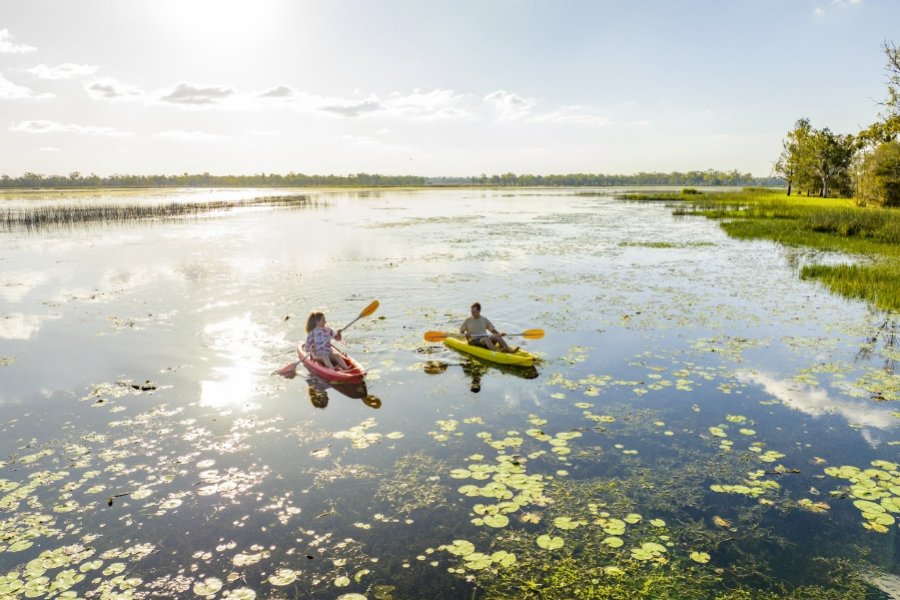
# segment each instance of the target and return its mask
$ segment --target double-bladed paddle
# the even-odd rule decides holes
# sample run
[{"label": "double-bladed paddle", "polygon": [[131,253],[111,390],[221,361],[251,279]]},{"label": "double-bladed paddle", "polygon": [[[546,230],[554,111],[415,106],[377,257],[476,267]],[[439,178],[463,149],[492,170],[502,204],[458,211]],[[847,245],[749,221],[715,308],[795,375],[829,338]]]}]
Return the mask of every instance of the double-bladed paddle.
[{"label": "double-bladed paddle", "polygon": [[[450,333],[433,331],[425,332],[424,338],[426,341],[433,342],[439,342],[444,340],[449,337],[465,338],[466,336],[462,334]],[[533,329],[518,333],[509,333],[504,335],[509,336],[520,336],[529,339],[540,339],[544,337],[544,330],[540,329]],[[479,334],[469,337],[485,337],[492,334]]]}]

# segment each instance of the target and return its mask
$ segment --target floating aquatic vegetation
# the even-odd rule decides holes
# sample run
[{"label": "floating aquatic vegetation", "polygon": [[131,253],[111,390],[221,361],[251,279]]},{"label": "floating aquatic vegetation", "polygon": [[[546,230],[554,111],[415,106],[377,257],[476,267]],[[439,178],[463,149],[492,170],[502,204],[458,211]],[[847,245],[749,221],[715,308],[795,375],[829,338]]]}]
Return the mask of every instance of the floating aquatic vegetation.
[{"label": "floating aquatic vegetation", "polygon": [[548,550],[555,550],[563,547],[565,543],[563,539],[559,537],[552,537],[548,535],[542,535],[537,538],[536,542],[539,547]]},{"label": "floating aquatic vegetation", "polygon": [[[849,495],[856,499],[853,503],[866,521],[863,525],[867,528],[885,534],[890,526],[895,524],[895,519],[890,513],[900,513],[900,472],[896,463],[877,459],[871,463],[874,468],[863,470],[853,466],[829,467],[824,470],[826,474],[838,479],[844,479],[852,484],[848,490]],[[839,495],[843,492],[832,492],[832,495]]]},{"label": "floating aquatic vegetation", "polygon": [[379,443],[383,434],[375,433],[366,433],[366,430],[376,426],[377,422],[372,418],[364,420],[360,425],[353,427],[348,431],[340,431],[333,434],[336,439],[348,439],[352,441],[352,447],[355,449],[364,449],[373,444]]}]

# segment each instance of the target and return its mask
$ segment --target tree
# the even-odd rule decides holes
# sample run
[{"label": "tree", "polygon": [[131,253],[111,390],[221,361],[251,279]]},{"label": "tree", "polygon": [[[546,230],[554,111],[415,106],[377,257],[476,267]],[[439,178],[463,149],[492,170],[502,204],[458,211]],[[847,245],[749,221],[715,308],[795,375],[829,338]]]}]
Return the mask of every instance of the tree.
[{"label": "tree", "polygon": [[872,152],[867,154],[860,169],[862,175],[857,182],[857,193],[862,204],[874,204],[886,207],[900,207],[900,142],[892,141],[880,145]]},{"label": "tree", "polygon": [[805,155],[804,160],[815,175],[821,180],[822,188],[822,196],[827,198],[832,181],[846,174],[850,166],[855,149],[853,135],[847,135],[833,134],[828,127],[821,130],[813,130],[810,135],[807,151],[800,153]]},{"label": "tree", "polygon": [[801,118],[796,122],[793,130],[789,131],[782,143],[782,151],[774,165],[774,173],[784,178],[787,183],[787,196],[791,195],[792,186],[802,177],[802,172],[806,165],[805,155],[811,130],[809,118]]},{"label": "tree", "polygon": [[888,97],[881,105],[885,107],[885,111],[880,115],[884,121],[888,121],[894,118],[900,118],[900,49],[890,41],[885,41],[882,47],[887,59],[885,70],[887,73],[886,81],[888,90]]}]

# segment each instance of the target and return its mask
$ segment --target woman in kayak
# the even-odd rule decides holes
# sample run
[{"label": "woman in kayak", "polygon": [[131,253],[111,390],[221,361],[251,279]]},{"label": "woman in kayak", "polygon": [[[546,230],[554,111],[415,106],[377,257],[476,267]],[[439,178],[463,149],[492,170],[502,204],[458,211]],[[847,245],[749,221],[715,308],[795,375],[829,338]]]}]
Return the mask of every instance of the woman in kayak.
[{"label": "woman in kayak", "polygon": [[[514,353],[518,351],[518,347],[511,350],[503,337],[505,333],[498,332],[486,317],[481,316],[481,304],[477,302],[471,305],[471,316],[464,321],[460,328],[460,333],[465,335],[469,344],[486,348],[491,351],[495,351],[499,350],[506,353]],[[490,330],[491,334],[486,333]]]},{"label": "woman in kayak", "polygon": [[331,328],[326,327],[326,320],[323,312],[314,312],[309,315],[306,327],[308,335],[306,342],[306,350],[311,354],[312,358],[335,371],[348,371],[348,366],[341,355],[335,352],[331,344],[332,340],[341,341],[341,329],[335,333]]}]

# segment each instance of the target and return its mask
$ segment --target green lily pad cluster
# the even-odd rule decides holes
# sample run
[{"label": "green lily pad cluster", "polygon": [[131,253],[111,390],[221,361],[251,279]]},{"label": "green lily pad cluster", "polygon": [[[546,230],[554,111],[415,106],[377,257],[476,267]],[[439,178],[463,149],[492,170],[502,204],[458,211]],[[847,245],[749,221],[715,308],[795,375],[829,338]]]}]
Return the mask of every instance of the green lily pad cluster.
[{"label": "green lily pad cluster", "polygon": [[743,484],[730,485],[722,484],[714,484],[710,486],[711,490],[718,493],[735,494],[745,495],[752,498],[758,498],[764,494],[769,490],[777,490],[782,487],[776,481],[761,479],[767,474],[762,470],[748,472],[748,479],[744,480]]},{"label": "green lily pad cluster", "polygon": [[51,527],[55,524],[54,518],[46,515],[23,513],[16,513],[10,518],[0,521],[0,553],[7,552],[19,552],[31,548],[37,538],[58,535],[62,532]]},{"label": "green lily pad cluster", "polygon": [[645,561],[653,561],[662,563],[669,562],[663,555],[667,552],[667,548],[663,545],[655,542],[645,542],[639,547],[631,549],[631,557],[636,560]]},{"label": "green lily pad cluster", "polygon": [[245,472],[232,468],[222,472],[216,469],[211,469],[200,472],[199,477],[204,485],[196,490],[198,496],[209,496],[217,494],[226,498],[233,498],[248,491],[262,481],[267,474],[269,470],[251,471]]},{"label": "green lily pad cluster", "polygon": [[[512,566],[516,561],[516,555],[503,550],[490,554],[475,552],[475,545],[470,542],[463,540],[455,540],[452,544],[439,546],[438,550],[446,551],[453,555],[461,557],[464,562],[464,568],[471,570],[482,570],[494,566],[505,568]],[[451,572],[465,573],[465,569],[449,568]]]},{"label": "green lily pad cluster", "polygon": [[557,433],[555,437],[551,436],[540,429],[533,428],[526,431],[526,434],[541,442],[547,442],[551,447],[551,452],[557,455],[559,460],[565,460],[565,457],[571,453],[571,449],[568,445],[568,440],[575,439],[583,435],[579,432],[570,431]]},{"label": "green lily pad cluster", "polygon": [[375,433],[366,433],[366,430],[376,426],[377,424],[373,418],[368,418],[359,425],[353,427],[348,431],[342,431],[334,433],[333,437],[340,439],[348,439],[352,441],[352,447],[355,449],[363,449],[380,442],[383,434]]},{"label": "green lily pad cluster", "polygon": [[[4,479],[0,479],[0,490],[8,492],[0,500],[0,510],[7,509],[14,511],[18,509],[21,502],[33,500],[33,494],[40,488],[60,480],[64,479],[71,474],[67,471],[60,471],[55,473],[48,471],[39,471],[28,475],[29,482],[23,485]],[[46,450],[30,456],[39,458],[53,454],[53,451]],[[17,462],[26,462],[21,457]]]},{"label": "green lily pad cluster", "polygon": [[[880,460],[871,462],[873,468],[863,470],[852,466],[830,467],[824,469],[825,473],[837,479],[843,479],[850,482],[849,495],[855,499],[854,506],[860,510],[863,517],[866,521],[862,526],[877,532],[886,533],[889,526],[895,524],[896,520],[891,513],[900,513],[900,472],[896,463]],[[832,492],[832,494],[839,494],[842,492]]]},{"label": "green lily pad cluster", "polygon": [[[98,594],[101,598],[130,598],[143,583],[142,579],[123,575],[127,568],[124,562],[112,562],[102,569],[105,560],[121,557],[128,557],[135,562],[144,558],[156,549],[151,545],[138,545],[124,550],[114,549],[101,554],[100,559],[90,560],[96,552],[96,548],[75,544],[51,550],[45,550],[18,570],[0,576],[0,598],[11,599],[23,596],[27,598],[42,597],[78,598],[78,594],[70,589],[90,576],[96,588],[86,593],[87,598]],[[61,569],[51,576],[50,570]]]},{"label": "green lily pad cluster", "polygon": [[607,415],[596,415],[587,410],[583,412],[585,418],[598,423],[612,423],[616,421],[615,417]]},{"label": "green lily pad cluster", "polygon": [[786,455],[782,453],[776,451],[770,450],[765,452],[761,452],[761,449],[754,450],[754,448],[759,448],[759,446],[751,446],[749,449],[752,451],[760,453],[758,459],[762,462],[771,463],[785,457]]},{"label": "green lily pad cluster", "polygon": [[492,505],[476,504],[472,510],[479,515],[472,522],[477,525],[487,525],[491,527],[505,527],[510,521],[506,515],[532,504],[545,504],[550,500],[544,496],[545,478],[541,475],[527,475],[521,462],[517,464],[512,457],[502,455],[497,457],[497,464],[472,464],[466,469],[459,469],[452,472],[451,476],[458,478],[493,479],[482,487],[475,485],[464,485],[457,490],[466,496],[491,498],[501,501]]}]

